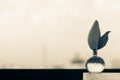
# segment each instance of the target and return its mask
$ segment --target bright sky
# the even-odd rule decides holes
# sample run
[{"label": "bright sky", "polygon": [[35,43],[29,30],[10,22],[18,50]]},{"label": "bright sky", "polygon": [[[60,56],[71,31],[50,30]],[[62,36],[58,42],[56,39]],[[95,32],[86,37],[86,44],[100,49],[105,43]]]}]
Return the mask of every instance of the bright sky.
[{"label": "bright sky", "polygon": [[[100,26],[102,34],[106,31],[108,30],[112,31],[109,36],[110,38],[106,47],[99,51],[99,56],[100,56],[105,60],[107,68],[108,67],[112,64],[110,63],[112,59],[119,59],[120,47],[119,48],[120,43],[120,39],[119,35],[120,31],[120,1],[118,0],[0,0],[0,63],[1,65],[5,64],[11,64],[20,66],[24,66],[30,68],[39,68],[43,67],[43,53],[47,53],[47,63],[48,67],[50,67],[55,64],[60,65],[67,65],[70,61],[71,58],[73,58],[76,52],[80,53],[81,57],[83,57],[86,61],[91,55],[92,57],[92,52],[89,48],[87,42],[88,33],[94,21],[98,19]],[[47,46],[46,47],[47,52],[44,52],[44,50],[43,46]]]}]

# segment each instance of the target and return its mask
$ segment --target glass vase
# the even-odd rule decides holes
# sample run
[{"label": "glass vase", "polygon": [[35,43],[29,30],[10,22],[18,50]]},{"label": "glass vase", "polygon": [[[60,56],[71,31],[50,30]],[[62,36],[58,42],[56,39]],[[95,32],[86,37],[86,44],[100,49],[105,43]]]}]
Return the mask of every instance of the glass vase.
[{"label": "glass vase", "polygon": [[99,73],[103,71],[105,66],[105,64],[104,60],[100,57],[97,56],[97,54],[95,54],[87,60],[86,65],[86,69],[91,73]]}]

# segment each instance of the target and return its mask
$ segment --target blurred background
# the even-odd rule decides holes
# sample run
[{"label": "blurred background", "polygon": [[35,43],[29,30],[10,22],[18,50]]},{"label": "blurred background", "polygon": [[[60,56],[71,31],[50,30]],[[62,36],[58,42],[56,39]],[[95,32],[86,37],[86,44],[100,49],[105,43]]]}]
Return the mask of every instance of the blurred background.
[{"label": "blurred background", "polygon": [[108,43],[103,49],[99,50],[98,55],[104,59],[106,64],[105,68],[120,68],[120,63],[116,63],[120,61],[119,55],[120,53],[120,46],[119,48],[120,42],[120,1],[118,0],[0,0],[0,68],[36,68],[44,69],[63,68],[69,69],[74,68],[85,68],[85,64],[86,60],[92,56],[92,52],[89,47],[87,41],[88,34],[90,29],[91,28],[94,21],[97,20],[99,21],[101,31],[102,35],[103,33],[109,30],[112,31],[109,36],[109,40]]}]

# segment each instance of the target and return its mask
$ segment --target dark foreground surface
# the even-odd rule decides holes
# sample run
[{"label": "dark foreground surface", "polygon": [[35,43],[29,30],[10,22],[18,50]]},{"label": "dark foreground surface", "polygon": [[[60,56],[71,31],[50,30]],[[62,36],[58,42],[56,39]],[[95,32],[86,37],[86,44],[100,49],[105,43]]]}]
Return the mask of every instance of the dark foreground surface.
[{"label": "dark foreground surface", "polygon": [[[88,73],[89,72],[85,69],[0,69],[0,79],[3,80],[9,80],[7,79],[12,80],[81,80],[83,79],[83,75],[84,73]],[[107,73],[120,73],[120,69],[106,69],[102,72]]]}]

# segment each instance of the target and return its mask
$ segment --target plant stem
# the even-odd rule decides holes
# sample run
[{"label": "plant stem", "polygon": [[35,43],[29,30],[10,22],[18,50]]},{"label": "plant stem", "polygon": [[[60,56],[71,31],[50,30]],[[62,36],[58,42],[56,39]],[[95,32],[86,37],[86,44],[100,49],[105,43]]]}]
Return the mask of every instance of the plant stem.
[{"label": "plant stem", "polygon": [[93,49],[93,55],[96,55],[97,57],[97,49]]}]

